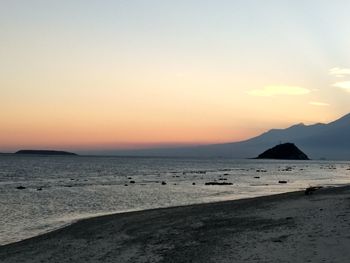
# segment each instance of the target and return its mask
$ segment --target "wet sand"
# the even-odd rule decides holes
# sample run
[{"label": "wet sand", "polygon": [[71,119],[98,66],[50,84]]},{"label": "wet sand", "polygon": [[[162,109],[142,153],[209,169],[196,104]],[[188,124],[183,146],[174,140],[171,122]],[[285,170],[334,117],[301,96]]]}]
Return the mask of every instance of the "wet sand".
[{"label": "wet sand", "polygon": [[141,262],[216,262],[348,262],[350,257],[350,186],[321,189],[307,196],[302,192],[297,192],[249,199],[162,209],[151,210],[104,216],[82,220],[67,227],[30,239],[0,247],[0,262]]}]

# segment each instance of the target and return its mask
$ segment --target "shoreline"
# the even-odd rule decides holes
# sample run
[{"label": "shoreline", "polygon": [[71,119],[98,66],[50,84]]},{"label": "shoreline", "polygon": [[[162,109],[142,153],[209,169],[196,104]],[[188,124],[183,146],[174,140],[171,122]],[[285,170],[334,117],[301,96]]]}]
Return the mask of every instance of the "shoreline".
[{"label": "shoreline", "polygon": [[[286,192],[267,194],[255,196],[251,196],[238,198],[229,198],[226,200],[220,200],[210,201],[198,203],[182,204],[173,206],[161,207],[150,208],[142,209],[135,209],[120,211],[104,212],[86,215],[84,216],[79,216],[73,219],[66,221],[63,223],[43,231],[35,235],[29,236],[25,238],[8,243],[0,244],[0,248],[5,246],[10,245],[17,243],[51,233],[70,226],[80,221],[89,219],[115,215],[126,214],[137,212],[143,212],[153,210],[168,209],[202,205],[209,204],[207,205],[219,203],[236,201],[253,199],[271,196],[275,196],[279,195],[288,194],[296,192],[301,192],[305,191],[300,189],[298,190],[294,190]],[[329,185],[323,186],[320,188],[328,188],[341,187],[348,186],[348,184],[338,184],[334,185]]]},{"label": "shoreline", "polygon": [[[350,205],[347,203],[350,197],[350,186],[340,186],[317,190],[313,195],[306,196],[303,191],[228,201],[145,210],[105,215],[83,219],[62,228],[31,238],[0,246],[0,262],[7,262],[77,262],[165,262],[305,262],[341,262],[346,262],[341,259],[350,257],[350,231],[343,231],[350,226]],[[335,243],[333,250],[327,252],[326,248]],[[292,254],[298,254],[296,259]]]}]

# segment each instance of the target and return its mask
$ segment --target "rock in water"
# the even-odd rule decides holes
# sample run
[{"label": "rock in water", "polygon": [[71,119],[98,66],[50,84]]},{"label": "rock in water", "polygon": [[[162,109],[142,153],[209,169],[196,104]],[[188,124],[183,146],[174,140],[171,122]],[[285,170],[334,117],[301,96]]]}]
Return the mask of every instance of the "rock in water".
[{"label": "rock in water", "polygon": [[283,143],[285,144],[280,144],[272,148],[267,150],[258,156],[256,159],[277,159],[296,160],[309,160],[308,156],[299,149],[295,144],[291,143]]},{"label": "rock in water", "polygon": [[282,184],[286,184],[288,182],[284,180],[279,180],[279,183]]}]

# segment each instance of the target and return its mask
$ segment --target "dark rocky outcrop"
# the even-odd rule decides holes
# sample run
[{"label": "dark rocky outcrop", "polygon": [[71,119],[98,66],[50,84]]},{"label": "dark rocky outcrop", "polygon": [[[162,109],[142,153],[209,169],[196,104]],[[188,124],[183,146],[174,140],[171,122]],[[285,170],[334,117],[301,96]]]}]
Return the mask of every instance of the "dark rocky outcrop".
[{"label": "dark rocky outcrop", "polygon": [[63,155],[76,156],[77,154],[70,152],[63,151],[49,150],[20,150],[15,153],[15,154],[28,155]]},{"label": "dark rocky outcrop", "polygon": [[277,159],[296,160],[309,160],[308,156],[299,149],[295,144],[291,143],[283,143],[285,144],[280,144],[266,151],[259,155],[256,159]]}]

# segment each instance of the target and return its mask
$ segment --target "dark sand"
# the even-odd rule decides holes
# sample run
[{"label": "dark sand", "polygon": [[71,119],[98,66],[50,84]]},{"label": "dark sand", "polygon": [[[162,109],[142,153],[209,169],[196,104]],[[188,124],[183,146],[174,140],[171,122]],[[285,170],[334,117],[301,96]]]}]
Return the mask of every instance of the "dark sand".
[{"label": "dark sand", "polygon": [[309,196],[305,196],[303,192],[299,192],[242,200],[145,211],[111,215],[82,220],[72,225],[44,235],[0,247],[0,262],[157,262],[260,262],[350,262],[350,187],[338,187],[340,188],[322,189]]}]

